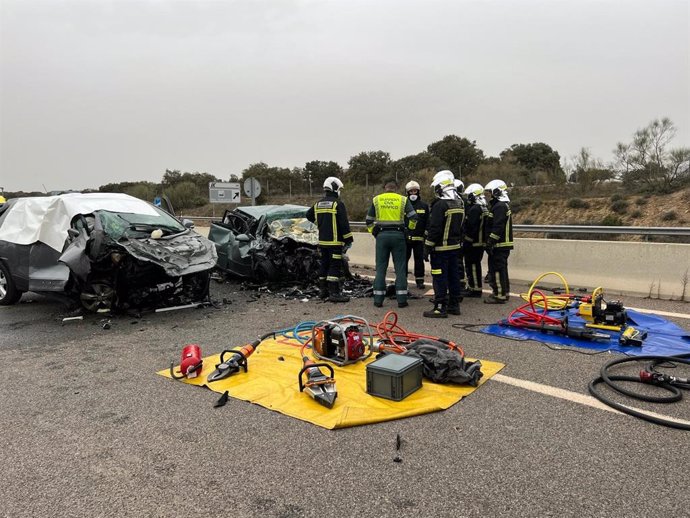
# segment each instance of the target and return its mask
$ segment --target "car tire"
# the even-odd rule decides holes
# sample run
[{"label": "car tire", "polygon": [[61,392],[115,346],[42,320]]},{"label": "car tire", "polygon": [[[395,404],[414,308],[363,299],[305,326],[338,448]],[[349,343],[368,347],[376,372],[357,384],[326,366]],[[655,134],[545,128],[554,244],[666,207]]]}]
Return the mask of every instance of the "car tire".
[{"label": "car tire", "polygon": [[267,282],[272,281],[275,277],[277,272],[275,268],[271,262],[267,260],[262,260],[257,266],[255,270],[255,276],[258,282]]},{"label": "car tire", "polygon": [[9,269],[4,263],[0,262],[0,305],[12,305],[19,301],[23,292],[17,289],[14,281],[9,271]]},{"label": "car tire", "polygon": [[115,290],[108,284],[104,283],[95,282],[88,285],[86,289],[80,293],[80,300],[83,307],[89,311],[96,312],[100,309],[111,309],[114,305],[116,294]]}]

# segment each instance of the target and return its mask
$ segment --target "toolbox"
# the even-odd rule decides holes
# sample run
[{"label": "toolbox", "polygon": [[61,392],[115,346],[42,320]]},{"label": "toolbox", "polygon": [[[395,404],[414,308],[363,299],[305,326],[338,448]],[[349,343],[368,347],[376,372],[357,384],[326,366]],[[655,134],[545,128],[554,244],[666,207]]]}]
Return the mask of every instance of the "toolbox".
[{"label": "toolbox", "polygon": [[422,375],[423,365],[420,358],[395,354],[388,354],[366,366],[367,394],[396,401],[400,401],[422,387]]}]

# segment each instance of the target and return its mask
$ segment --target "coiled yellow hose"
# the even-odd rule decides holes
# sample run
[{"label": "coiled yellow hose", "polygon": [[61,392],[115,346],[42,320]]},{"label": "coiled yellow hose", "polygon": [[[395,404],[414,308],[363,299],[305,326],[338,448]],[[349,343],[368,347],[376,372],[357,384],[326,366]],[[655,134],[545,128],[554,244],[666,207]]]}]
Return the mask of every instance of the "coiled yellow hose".
[{"label": "coiled yellow hose", "polygon": [[544,304],[546,304],[546,309],[551,310],[558,310],[565,309],[572,300],[570,296],[570,290],[567,282],[563,275],[557,272],[545,272],[538,276],[531,285],[527,293],[521,293],[520,296],[526,301],[530,302],[532,293],[535,289],[536,285],[546,276],[553,275],[559,278],[563,285],[565,292],[564,294],[552,295],[546,295],[545,300],[533,301],[535,307],[544,308]]}]

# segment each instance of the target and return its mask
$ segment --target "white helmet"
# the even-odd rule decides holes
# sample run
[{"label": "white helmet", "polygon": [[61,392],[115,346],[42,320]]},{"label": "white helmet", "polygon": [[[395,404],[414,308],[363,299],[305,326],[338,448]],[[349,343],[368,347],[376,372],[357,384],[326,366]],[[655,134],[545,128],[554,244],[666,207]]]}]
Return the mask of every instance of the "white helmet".
[{"label": "white helmet", "polygon": [[452,172],[448,170],[442,170],[435,174],[432,181],[431,186],[434,190],[436,195],[439,196],[445,191],[450,190],[455,190],[454,183],[454,176]]},{"label": "white helmet", "polygon": [[459,179],[455,179],[454,181],[454,185],[456,189],[459,193],[462,193],[464,189],[464,183]]},{"label": "white helmet", "polygon": [[331,177],[326,178],[323,184],[323,189],[326,191],[331,191],[339,195],[340,190],[343,188],[343,184],[341,180],[336,177],[331,176]]},{"label": "white helmet", "polygon": [[418,182],[414,181],[409,181],[405,186],[405,192],[408,192],[412,190],[420,190],[420,186]]},{"label": "white helmet", "polygon": [[484,205],[487,203],[484,197],[484,189],[481,184],[473,183],[466,188],[464,192],[470,204],[474,204],[476,203]]},{"label": "white helmet", "polygon": [[436,195],[439,197],[446,191],[455,191],[454,182],[454,176],[452,172],[448,170],[442,170],[435,174],[432,181],[431,186],[434,190]]},{"label": "white helmet", "polygon": [[484,190],[490,192],[491,196],[501,201],[509,201],[507,190],[507,186],[505,182],[496,178],[485,185]]}]

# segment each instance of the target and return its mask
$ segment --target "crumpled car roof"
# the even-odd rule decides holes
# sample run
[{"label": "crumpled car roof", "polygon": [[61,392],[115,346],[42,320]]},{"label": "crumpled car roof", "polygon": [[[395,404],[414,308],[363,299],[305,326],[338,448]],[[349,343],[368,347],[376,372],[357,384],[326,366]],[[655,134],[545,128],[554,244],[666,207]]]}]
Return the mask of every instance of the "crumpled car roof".
[{"label": "crumpled car roof", "polygon": [[40,241],[60,252],[63,248],[72,219],[79,214],[88,214],[98,210],[158,216],[153,206],[140,199],[121,193],[71,193],[55,196],[18,198],[11,201],[13,207],[4,216],[0,230],[0,240],[23,245],[27,245]]},{"label": "crumpled car roof", "polygon": [[304,217],[309,207],[304,206],[287,204],[285,205],[266,205],[254,206],[238,207],[236,210],[243,212],[258,220],[263,216],[266,215],[268,221],[271,221],[275,219],[281,219],[299,217]]}]

